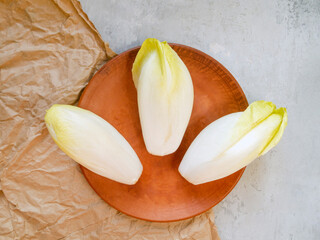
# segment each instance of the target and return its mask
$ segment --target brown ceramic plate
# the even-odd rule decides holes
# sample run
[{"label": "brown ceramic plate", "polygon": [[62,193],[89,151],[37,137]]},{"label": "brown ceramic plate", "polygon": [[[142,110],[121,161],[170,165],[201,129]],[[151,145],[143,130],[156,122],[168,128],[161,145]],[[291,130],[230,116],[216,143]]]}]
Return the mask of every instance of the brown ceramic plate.
[{"label": "brown ceramic plate", "polygon": [[217,61],[200,51],[187,46],[176,44],[170,44],[184,62],[189,70],[194,84],[194,104],[191,119],[179,149],[174,153],[163,157],[153,156],[147,152],[142,135],[138,112],[136,90],[134,86],[131,74],[131,70],[134,60],[139,48],[129,50],[119,55],[105,64],[94,76],[85,89],[78,105],[97,114],[114,126],[127,140],[136,152],[142,163],[144,169],[140,179],[135,185],[131,186],[121,184],[98,175],[81,166],[86,179],[99,196],[114,208],[128,215],[144,220],[162,222],[177,221],[195,216],[208,210],[223,200],[235,186],[244,172],[244,168],[225,178],[208,183],[194,186],[181,177],[178,171],[178,166],[190,144],[200,132],[209,124],[215,120],[227,114],[244,110],[248,104],[244,94],[234,77]]}]

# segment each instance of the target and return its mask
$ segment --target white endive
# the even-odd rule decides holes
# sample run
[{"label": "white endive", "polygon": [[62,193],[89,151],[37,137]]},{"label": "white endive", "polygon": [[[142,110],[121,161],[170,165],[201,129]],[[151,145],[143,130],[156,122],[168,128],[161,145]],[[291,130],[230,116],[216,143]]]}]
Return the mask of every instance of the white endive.
[{"label": "white endive", "polygon": [[191,115],[193,104],[193,86],[190,74],[186,66],[174,50],[165,42],[161,42],[156,39],[145,39],[137,55],[132,68],[133,79],[137,92],[139,113],[143,136],[146,147],[149,153],[160,156],[166,155],[175,152],[180,144],[188,124]]},{"label": "white endive", "polygon": [[75,106],[55,104],[47,112],[45,116],[46,125],[50,134],[57,145],[71,158],[83,166],[100,175],[118,182],[131,185],[136,183],[141,175],[143,168],[139,159],[135,152],[126,140],[116,129],[103,119],[97,115],[87,110]]},{"label": "white endive", "polygon": [[258,101],[253,103],[243,112],[232,113],[221,118],[215,121],[205,128],[195,139],[187,151],[179,167],[179,172],[186,180],[195,185],[219,179],[227,176],[237,171],[246,166],[258,157],[266,153],[280,141],[287,123],[287,114],[285,108],[276,109],[276,107],[272,102]]}]

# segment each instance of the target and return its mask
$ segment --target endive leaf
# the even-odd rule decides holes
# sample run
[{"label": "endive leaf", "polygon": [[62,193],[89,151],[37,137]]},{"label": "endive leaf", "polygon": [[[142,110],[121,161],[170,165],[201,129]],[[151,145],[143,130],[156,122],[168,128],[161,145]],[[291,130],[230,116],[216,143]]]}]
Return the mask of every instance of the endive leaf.
[{"label": "endive leaf", "polygon": [[282,136],[287,125],[287,119],[288,121],[286,109],[284,108],[280,108],[276,110],[275,109],[274,114],[278,114],[282,119],[281,123],[278,130],[275,134],[271,140],[260,154],[261,155],[263,155],[273,148],[274,146],[278,144]]},{"label": "endive leaf", "polygon": [[74,106],[55,104],[47,112],[45,116],[46,125],[51,136],[56,143],[67,155],[80,164],[92,171],[100,175],[125,184],[135,184],[138,180],[142,172],[142,166],[136,154],[132,148],[122,135],[118,131],[102,118],[91,112]]},{"label": "endive leaf", "polygon": [[234,133],[233,138],[234,136],[235,141],[241,138],[242,137],[255,127],[269,116],[276,108],[276,107],[272,102],[268,102],[261,100],[262,101],[257,101],[250,104],[240,117],[234,129]]},{"label": "endive leaf", "polygon": [[137,90],[139,113],[143,136],[148,151],[152,154],[162,156],[176,151],[180,144],[190,118],[193,104],[193,87],[190,73],[182,61],[173,49],[165,42],[160,42],[156,39],[149,38],[145,40],[138,53],[132,68],[133,80]]},{"label": "endive leaf", "polygon": [[135,84],[136,88],[138,85],[138,83],[140,75],[144,65],[149,58],[151,54],[155,54],[156,58],[158,58],[158,63],[157,65],[155,64],[154,68],[159,68],[158,70],[161,75],[165,72],[165,64],[162,52],[161,42],[155,39],[150,38],[145,40],[140,49],[137,55],[133,64],[132,72],[133,74],[133,80]]},{"label": "endive leaf", "polygon": [[265,153],[278,143],[282,135],[287,123],[287,114],[285,108],[276,109],[275,105],[269,102],[259,101],[251,104],[246,111],[227,115],[213,122],[200,133],[193,142],[187,151],[179,167],[179,171],[183,177],[193,184],[199,184],[219,179],[227,176],[237,171],[246,166],[259,156]]}]

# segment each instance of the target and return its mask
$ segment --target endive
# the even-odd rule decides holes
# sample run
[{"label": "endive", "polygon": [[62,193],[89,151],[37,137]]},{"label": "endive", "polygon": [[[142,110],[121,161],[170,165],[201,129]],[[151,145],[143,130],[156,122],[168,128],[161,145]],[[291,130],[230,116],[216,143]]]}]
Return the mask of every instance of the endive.
[{"label": "endive", "polygon": [[190,74],[186,66],[173,49],[165,42],[161,42],[156,39],[145,39],[137,55],[132,68],[133,79],[137,92],[139,113],[143,136],[146,147],[149,153],[160,156],[166,155],[175,152],[180,144],[188,124],[191,115],[193,104],[193,86]]},{"label": "endive", "polygon": [[67,155],[80,164],[92,171],[100,175],[119,182],[131,185],[137,182],[142,172],[142,166],[138,157],[130,145],[126,140],[116,129],[103,119],[90,111],[75,106],[55,104],[47,112],[45,116],[46,125],[51,136],[56,143]]},{"label": "endive", "polygon": [[277,109],[273,103],[264,101],[258,101],[253,103],[243,112],[232,113],[221,118],[215,121],[205,128],[195,139],[187,151],[179,167],[179,171],[184,178],[195,185],[219,179],[227,176],[239,170],[247,165],[256,158],[266,153],[280,141],[287,123],[287,115],[285,107]]}]

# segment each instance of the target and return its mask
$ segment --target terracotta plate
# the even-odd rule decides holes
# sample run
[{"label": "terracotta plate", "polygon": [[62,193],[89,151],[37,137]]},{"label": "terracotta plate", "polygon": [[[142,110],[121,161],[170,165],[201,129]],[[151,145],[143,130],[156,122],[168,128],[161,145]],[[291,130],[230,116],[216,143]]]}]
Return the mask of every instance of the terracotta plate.
[{"label": "terracotta plate", "polygon": [[243,169],[221,180],[195,186],[189,183],[179,175],[178,166],[188,147],[201,130],[213,121],[227,114],[244,110],[248,105],[245,95],[232,75],[219,63],[209,56],[193,48],[177,44],[170,44],[188,67],[192,77],[194,86],[194,104],[191,119],[180,147],[175,153],[162,157],[153,156],[148,153],[144,144],[139,119],[136,93],[131,74],[132,65],[139,48],[135,48],[124,52],[105,64],[94,76],[81,96],[79,106],[97,114],[114,126],[127,140],[136,152],[142,163],[144,169],[142,175],[137,184],[130,186],[118,183],[98,175],[83,167],[82,170],[89,183],[99,196],[110,205],[123,213],[140,219],[160,222],[177,221],[195,216],[213,207],[226,197],[235,186],[245,170]]}]

